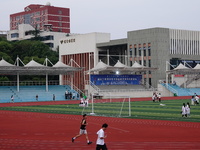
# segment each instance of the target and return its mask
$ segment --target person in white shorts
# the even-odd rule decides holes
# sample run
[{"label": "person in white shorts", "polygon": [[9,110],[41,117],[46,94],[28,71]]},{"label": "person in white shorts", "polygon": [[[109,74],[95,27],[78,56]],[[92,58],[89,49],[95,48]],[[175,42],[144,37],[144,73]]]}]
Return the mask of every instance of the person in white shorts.
[{"label": "person in white shorts", "polygon": [[106,128],[107,130],[108,124],[104,123],[102,126],[102,128],[97,132],[98,138],[97,136],[96,146],[96,150],[107,150],[107,147],[104,140],[107,136],[105,133]]},{"label": "person in white shorts", "polygon": [[72,138],[72,142],[74,142],[76,138],[80,137],[81,135],[85,134],[85,135],[87,142],[88,145],[92,144],[91,140],[90,142],[89,140],[86,128],[87,124],[86,119],[87,121],[87,115],[85,114],[84,113],[83,118],[81,122],[80,130],[79,134]]}]

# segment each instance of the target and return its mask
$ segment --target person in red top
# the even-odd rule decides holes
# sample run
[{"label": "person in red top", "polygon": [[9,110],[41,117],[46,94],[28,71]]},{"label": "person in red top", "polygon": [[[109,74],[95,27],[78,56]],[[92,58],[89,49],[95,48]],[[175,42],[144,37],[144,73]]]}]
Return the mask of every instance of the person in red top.
[{"label": "person in red top", "polygon": [[88,145],[93,143],[90,141],[89,140],[86,128],[87,124],[86,119],[87,121],[87,115],[85,114],[84,113],[83,118],[81,122],[80,130],[79,134],[72,138],[72,142],[74,142],[76,138],[80,137],[81,135],[85,134],[85,135],[87,142]]}]

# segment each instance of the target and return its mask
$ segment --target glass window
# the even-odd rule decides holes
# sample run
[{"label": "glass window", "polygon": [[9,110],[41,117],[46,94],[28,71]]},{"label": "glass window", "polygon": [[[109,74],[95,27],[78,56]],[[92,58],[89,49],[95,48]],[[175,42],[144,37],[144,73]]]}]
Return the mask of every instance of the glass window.
[{"label": "glass window", "polygon": [[148,56],[151,56],[151,48],[148,48]]},{"label": "glass window", "polygon": [[59,9],[58,14],[62,14],[62,11],[60,10]]},{"label": "glass window", "polygon": [[141,50],[139,50],[139,56],[141,56]]},{"label": "glass window", "polygon": [[144,51],[144,56],[146,56],[146,49],[144,49],[144,50],[143,53]]},{"label": "glass window", "polygon": [[136,57],[137,55],[137,48],[134,48],[135,54]]},{"label": "glass window", "polygon": [[148,66],[151,67],[151,60],[148,60]]},{"label": "glass window", "polygon": [[144,60],[144,66],[146,66],[146,60]]},{"label": "glass window", "polygon": [[13,33],[12,35],[11,33],[11,38],[18,38],[19,36],[19,34],[17,33]]}]

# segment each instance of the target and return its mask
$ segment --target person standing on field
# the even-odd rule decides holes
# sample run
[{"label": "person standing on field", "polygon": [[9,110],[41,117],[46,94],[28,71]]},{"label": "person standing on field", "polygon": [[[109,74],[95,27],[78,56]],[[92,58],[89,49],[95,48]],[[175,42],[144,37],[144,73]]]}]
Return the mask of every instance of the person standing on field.
[{"label": "person standing on field", "polygon": [[87,124],[88,125],[86,121],[87,119],[87,115],[85,114],[84,113],[83,118],[81,122],[80,130],[79,134],[72,138],[72,142],[74,142],[76,138],[80,137],[81,135],[85,134],[85,135],[87,142],[88,145],[92,144],[91,140],[90,142],[89,140],[86,128]]},{"label": "person standing on field", "polygon": [[104,140],[107,136],[105,133],[106,128],[107,130],[108,124],[104,123],[102,126],[102,128],[97,132],[98,138],[97,136],[96,146],[96,150],[107,150],[107,147]]},{"label": "person standing on field", "polygon": [[187,117],[186,111],[186,107],[184,102],[182,108],[182,117]]},{"label": "person standing on field", "polygon": [[186,109],[186,113],[189,118],[190,116],[190,104],[191,103],[187,102]]}]

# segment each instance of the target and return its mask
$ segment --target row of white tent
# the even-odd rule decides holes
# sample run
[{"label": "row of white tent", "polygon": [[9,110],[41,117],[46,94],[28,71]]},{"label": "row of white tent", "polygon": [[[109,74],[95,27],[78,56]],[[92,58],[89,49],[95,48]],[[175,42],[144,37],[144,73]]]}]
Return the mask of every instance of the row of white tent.
[{"label": "row of white tent", "polygon": [[63,63],[64,62],[59,61],[51,67],[46,65],[43,65],[33,60],[30,61],[30,62],[23,66],[20,66],[12,64],[9,63],[2,58],[2,60],[0,60],[0,74],[5,74],[12,75],[16,74],[27,75],[31,74],[30,75],[34,74],[41,75],[51,74],[53,75],[66,74],[70,73],[74,71],[78,71],[82,69],[83,68],[72,67]]},{"label": "row of white tent", "polygon": [[[54,66],[52,63],[52,67],[51,67],[37,63],[36,61],[32,60],[30,62],[23,66],[19,66],[11,64],[6,61],[2,58],[2,59],[0,62],[0,74],[17,74],[17,73],[25,75],[28,74],[35,74],[39,75],[52,74],[68,74],[69,72],[78,71],[82,69],[81,67],[72,67],[63,63],[64,62],[58,61]],[[100,60],[95,67],[85,72],[87,72],[94,73],[104,71],[112,71],[131,72],[141,72],[151,70],[157,70],[157,68],[148,67],[141,65],[140,64],[136,62],[130,67],[121,63],[118,59],[118,62],[113,66],[111,66],[106,64]]]},{"label": "row of white tent", "polygon": [[87,71],[88,72],[92,73],[104,71],[123,71],[127,72],[125,71],[132,72],[141,72],[149,70],[156,70],[157,68],[148,67],[141,65],[135,61],[133,65],[130,67],[121,63],[118,59],[118,61],[114,66],[110,66],[110,65],[104,63],[100,60],[97,65],[93,68]]},{"label": "row of white tent", "polygon": [[182,64],[181,62],[178,66],[171,70],[166,71],[167,73],[176,74],[196,74],[200,73],[200,64],[195,64],[197,65],[193,68],[191,67],[187,67],[187,66]]}]

